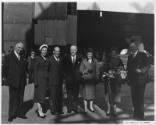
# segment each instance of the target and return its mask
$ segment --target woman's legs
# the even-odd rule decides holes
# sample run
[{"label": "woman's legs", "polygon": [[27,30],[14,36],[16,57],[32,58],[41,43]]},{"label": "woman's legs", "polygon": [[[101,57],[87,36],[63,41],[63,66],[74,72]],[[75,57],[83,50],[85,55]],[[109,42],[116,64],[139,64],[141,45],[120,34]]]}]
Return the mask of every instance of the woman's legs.
[{"label": "woman's legs", "polygon": [[90,111],[94,112],[93,103],[93,99],[92,99],[90,100],[89,101],[89,107]]},{"label": "woman's legs", "polygon": [[84,91],[83,90],[84,94],[83,92],[84,96],[84,103],[85,113],[88,109],[92,112],[94,112],[93,104],[95,96],[95,92],[96,86],[94,81],[85,81],[83,89]]},{"label": "woman's legs", "polygon": [[110,114],[111,106],[110,107],[110,103],[111,102],[107,101],[107,110],[106,114]]},{"label": "woman's legs", "polygon": [[38,112],[41,117],[45,116],[45,114],[43,112],[42,107],[40,103],[37,103]]},{"label": "woman's legs", "polygon": [[43,112],[42,105],[44,102],[46,96],[48,84],[48,79],[47,78],[43,78],[42,80],[41,78],[38,84],[38,87],[36,89],[36,99],[35,103],[36,101],[38,111],[37,112],[39,117],[43,117],[41,118],[45,117],[45,114]]},{"label": "woman's legs", "polygon": [[88,110],[88,100],[84,99],[84,111],[87,112]]},{"label": "woman's legs", "polygon": [[93,99],[87,100],[88,99],[84,99],[84,110],[86,113],[89,109],[91,112],[94,112],[93,103]]},{"label": "woman's legs", "polygon": [[113,114],[116,114],[116,107],[117,107],[115,102],[113,105]]}]

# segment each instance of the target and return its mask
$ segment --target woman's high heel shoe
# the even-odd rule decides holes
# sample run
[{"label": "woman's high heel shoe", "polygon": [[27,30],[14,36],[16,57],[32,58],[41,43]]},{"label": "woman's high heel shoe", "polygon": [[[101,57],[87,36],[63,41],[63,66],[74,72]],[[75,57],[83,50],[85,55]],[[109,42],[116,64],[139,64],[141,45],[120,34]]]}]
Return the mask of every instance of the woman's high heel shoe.
[{"label": "woman's high heel shoe", "polygon": [[40,115],[38,111],[39,110],[36,110],[37,116],[41,118],[45,118],[46,116],[45,115],[43,116]]},{"label": "woman's high heel shoe", "polygon": [[93,103],[92,99],[90,102],[89,100],[89,110],[92,112],[94,112]]},{"label": "woman's high heel shoe", "polygon": [[106,114],[108,116],[110,116],[111,115],[110,111],[107,111]]}]

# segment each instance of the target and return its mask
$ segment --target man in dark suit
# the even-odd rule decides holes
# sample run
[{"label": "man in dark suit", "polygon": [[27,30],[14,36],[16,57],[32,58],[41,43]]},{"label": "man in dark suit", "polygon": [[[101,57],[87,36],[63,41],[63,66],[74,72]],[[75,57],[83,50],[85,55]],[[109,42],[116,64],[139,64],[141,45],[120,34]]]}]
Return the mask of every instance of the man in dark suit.
[{"label": "man in dark suit", "polygon": [[66,79],[66,83],[67,97],[67,105],[68,113],[73,112],[71,111],[77,112],[78,100],[79,91],[79,87],[81,79],[79,68],[80,67],[81,59],[77,54],[77,46],[73,45],[70,48],[70,55],[67,55],[64,60],[64,66]]},{"label": "man in dark suit", "polygon": [[51,112],[54,116],[55,115],[63,114],[62,109],[62,86],[63,74],[62,65],[62,61],[60,57],[60,48],[56,46],[55,48],[54,46],[53,54],[50,58],[49,61],[50,59],[49,75],[49,84],[50,88],[49,86],[50,96],[50,106]]},{"label": "man in dark suit", "polygon": [[27,119],[26,118],[22,111],[23,99],[25,86],[26,84],[26,64],[25,60],[21,56],[21,54],[23,50],[24,46],[22,42],[20,42],[15,45],[14,50],[13,52],[6,56],[5,61],[3,65],[3,73],[6,79],[9,86],[9,116],[8,121],[11,122],[14,118],[19,117],[25,119]]},{"label": "man in dark suit", "polygon": [[132,104],[133,102],[134,111],[134,115],[133,117],[138,120],[144,120],[144,95],[145,89],[147,78],[147,74],[148,62],[146,54],[142,52],[139,52],[135,43],[134,42],[130,44],[130,50],[131,54],[129,55],[127,64],[128,76],[129,84],[131,88]]}]

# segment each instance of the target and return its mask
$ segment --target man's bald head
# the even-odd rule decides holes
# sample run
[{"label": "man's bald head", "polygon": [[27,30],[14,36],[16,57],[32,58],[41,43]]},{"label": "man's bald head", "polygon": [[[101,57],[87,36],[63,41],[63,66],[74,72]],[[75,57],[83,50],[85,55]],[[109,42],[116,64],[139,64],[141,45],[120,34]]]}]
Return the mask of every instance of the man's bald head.
[{"label": "man's bald head", "polygon": [[54,46],[53,54],[54,56],[59,57],[60,55],[60,47],[56,46],[55,48]]},{"label": "man's bald head", "polygon": [[71,55],[74,56],[76,55],[77,51],[77,46],[76,45],[72,45],[70,48]]},{"label": "man's bald head", "polygon": [[24,44],[21,42],[19,42],[15,44],[14,50],[19,54],[23,51],[24,47]]}]

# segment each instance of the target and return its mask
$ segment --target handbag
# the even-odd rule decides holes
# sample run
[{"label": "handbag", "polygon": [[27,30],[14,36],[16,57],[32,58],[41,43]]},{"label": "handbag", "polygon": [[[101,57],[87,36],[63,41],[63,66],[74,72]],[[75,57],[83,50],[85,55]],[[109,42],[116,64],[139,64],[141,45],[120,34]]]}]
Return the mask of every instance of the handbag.
[{"label": "handbag", "polygon": [[35,89],[34,84],[29,84],[25,86],[24,96],[23,100],[24,102],[29,101],[34,99],[34,87]]},{"label": "handbag", "polygon": [[87,72],[83,74],[82,78],[85,80],[95,80],[96,78],[96,77],[93,73],[89,73]]}]

